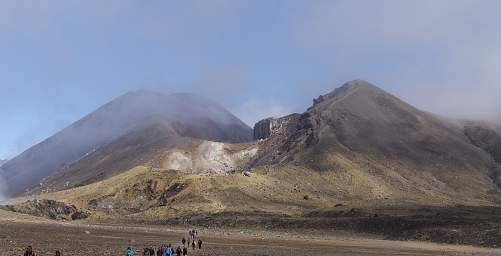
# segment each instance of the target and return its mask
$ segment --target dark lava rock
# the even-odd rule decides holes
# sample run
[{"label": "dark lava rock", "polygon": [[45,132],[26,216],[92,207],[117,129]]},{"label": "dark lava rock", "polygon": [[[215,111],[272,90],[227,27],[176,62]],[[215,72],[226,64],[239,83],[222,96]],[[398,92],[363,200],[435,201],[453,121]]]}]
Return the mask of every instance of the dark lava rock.
[{"label": "dark lava rock", "polygon": [[82,212],[78,211],[80,212],[76,212],[72,214],[71,215],[71,219],[74,220],[78,220],[85,219],[89,217],[89,214],[84,212]]},{"label": "dark lava rock", "polygon": [[19,204],[6,206],[7,209],[11,211],[34,216],[40,217],[44,217],[55,220],[66,220],[70,218],[74,214],[78,212],[77,208],[73,205],[68,205],[62,202],[51,200],[42,199],[44,200],[32,200]]}]

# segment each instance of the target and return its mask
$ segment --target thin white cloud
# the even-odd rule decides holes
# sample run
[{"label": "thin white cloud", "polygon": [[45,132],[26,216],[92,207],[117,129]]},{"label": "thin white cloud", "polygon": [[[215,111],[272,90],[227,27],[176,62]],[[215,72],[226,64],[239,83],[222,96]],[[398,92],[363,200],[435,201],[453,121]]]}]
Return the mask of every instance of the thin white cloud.
[{"label": "thin white cloud", "polygon": [[253,127],[255,123],[263,119],[271,117],[281,117],[286,115],[292,113],[291,108],[286,106],[281,105],[276,102],[272,100],[253,99],[245,102],[239,106],[235,107],[234,112],[238,117],[250,126]]}]

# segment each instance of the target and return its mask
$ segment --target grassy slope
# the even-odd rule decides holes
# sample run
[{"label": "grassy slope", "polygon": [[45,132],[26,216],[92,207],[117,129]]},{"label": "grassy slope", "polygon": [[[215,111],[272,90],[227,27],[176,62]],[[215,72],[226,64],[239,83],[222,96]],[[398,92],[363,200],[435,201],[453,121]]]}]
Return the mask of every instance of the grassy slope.
[{"label": "grassy slope", "polygon": [[177,171],[140,166],[108,179],[85,186],[59,192],[44,194],[41,197],[73,204],[80,208],[89,209],[93,214],[93,218],[132,218],[138,220],[153,220],[173,218],[196,213],[217,213],[226,212],[284,214],[294,216],[298,216],[311,211],[334,209],[336,204],[341,203],[350,207],[364,207],[400,205],[453,205],[463,203],[474,205],[490,205],[488,201],[476,200],[466,201],[461,198],[454,198],[438,188],[422,186],[430,181],[423,180],[410,180],[400,177],[398,173],[387,170],[386,176],[393,176],[393,180],[385,180],[377,175],[373,175],[356,167],[353,163],[338,157],[337,161],[344,167],[334,171],[320,172],[293,165],[262,166],[254,169],[251,177],[246,177],[238,173],[230,175],[202,175],[184,174]]}]

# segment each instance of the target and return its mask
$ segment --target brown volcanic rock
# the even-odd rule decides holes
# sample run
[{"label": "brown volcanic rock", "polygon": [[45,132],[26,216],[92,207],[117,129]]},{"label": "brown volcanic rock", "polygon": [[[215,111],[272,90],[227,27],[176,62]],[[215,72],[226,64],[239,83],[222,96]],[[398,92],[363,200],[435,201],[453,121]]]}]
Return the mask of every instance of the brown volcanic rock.
[{"label": "brown volcanic rock", "polygon": [[490,175],[492,179],[493,179],[497,186],[501,188],[501,127],[495,124],[482,122],[465,122],[465,134],[470,140],[472,144],[482,149],[492,157],[492,158],[497,164],[493,165],[491,169]]},{"label": "brown volcanic rock", "polygon": [[362,176],[368,186],[375,188],[384,188],[388,197],[414,198],[418,197],[424,200],[442,198],[447,201],[469,201],[498,202],[499,191],[491,174],[497,165],[486,151],[474,145],[466,135],[462,124],[441,118],[419,110],[382,90],[364,81],[357,80],[349,82],[332,92],[315,99],[313,106],[288,125],[287,136],[273,135],[261,143],[259,158],[253,162],[257,165],[282,163],[300,165],[313,170],[339,175],[344,172],[348,175],[355,170],[358,176]]},{"label": "brown volcanic rock", "polygon": [[465,134],[475,146],[483,149],[491,155],[496,162],[501,164],[501,127],[494,124],[478,123],[470,122],[466,122],[465,127]]},{"label": "brown volcanic rock", "polygon": [[30,215],[40,217],[45,217],[50,219],[59,220],[72,220],[83,219],[88,218],[89,214],[78,210],[74,205],[68,205],[62,202],[51,200],[41,199],[43,200],[33,200],[27,201],[23,203],[15,205],[9,205],[5,206],[6,209],[11,211]]},{"label": "brown volcanic rock", "polygon": [[262,120],[255,124],[254,129],[254,140],[266,139],[274,135],[283,136],[287,133],[287,129],[290,129],[289,124],[295,122],[299,116],[298,114],[292,114],[287,116],[279,118],[269,118]]}]

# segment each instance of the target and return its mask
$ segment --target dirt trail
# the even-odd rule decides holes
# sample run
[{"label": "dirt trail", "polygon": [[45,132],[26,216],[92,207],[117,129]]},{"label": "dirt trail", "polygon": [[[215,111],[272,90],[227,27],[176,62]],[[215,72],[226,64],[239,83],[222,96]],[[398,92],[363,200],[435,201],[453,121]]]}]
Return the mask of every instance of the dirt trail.
[{"label": "dirt trail", "polygon": [[[130,244],[137,250],[137,256],[143,247],[172,243],[176,247],[184,234],[179,231],[168,231],[160,229],[125,227],[70,225],[51,224],[45,223],[0,221],[0,256],[8,256],[21,255],[24,247],[28,245],[35,246],[40,256],[53,255],[56,249],[63,251],[64,255],[121,255],[126,247]],[[415,242],[400,242],[365,239],[354,239],[327,237],[323,239],[276,237],[266,239],[262,236],[251,236],[239,234],[227,236],[216,232],[212,233],[203,231],[200,235],[205,242],[203,250],[190,250],[190,255],[218,255],[261,256],[268,255],[272,256],[291,255],[350,255],[354,256],[375,255],[501,255],[501,250],[496,250],[462,246],[441,245]]]}]

